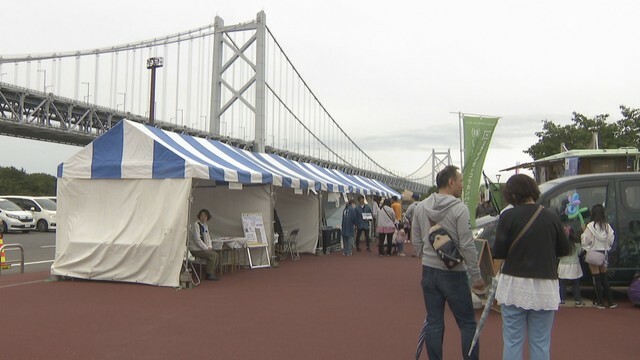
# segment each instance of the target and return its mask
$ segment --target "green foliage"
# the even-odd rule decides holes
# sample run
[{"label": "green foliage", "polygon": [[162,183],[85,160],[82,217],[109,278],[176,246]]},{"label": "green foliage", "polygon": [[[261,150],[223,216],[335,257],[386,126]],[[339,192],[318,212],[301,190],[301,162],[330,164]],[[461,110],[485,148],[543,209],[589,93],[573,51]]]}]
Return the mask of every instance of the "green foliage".
[{"label": "green foliage", "polygon": [[598,133],[599,147],[611,149],[623,147],[640,147],[640,109],[633,109],[620,105],[622,118],[614,123],[607,122],[609,114],[601,114],[589,119],[580,113],[573,112],[572,124],[560,126],[548,120],[543,120],[543,130],[534,134],[538,137],[538,142],[524,151],[536,160],[542,158],[559,153],[561,149],[561,144],[564,143],[568,149],[587,149],[591,143],[593,133]]},{"label": "green foliage", "polygon": [[32,174],[28,174],[23,170],[19,170],[14,167],[0,167],[0,195],[19,195],[42,196],[56,196],[56,178],[50,175],[41,173]]},{"label": "green foliage", "polygon": [[422,197],[421,200],[425,199],[433,193],[437,193],[438,191],[438,190],[437,186],[433,185],[428,189],[427,194]]}]

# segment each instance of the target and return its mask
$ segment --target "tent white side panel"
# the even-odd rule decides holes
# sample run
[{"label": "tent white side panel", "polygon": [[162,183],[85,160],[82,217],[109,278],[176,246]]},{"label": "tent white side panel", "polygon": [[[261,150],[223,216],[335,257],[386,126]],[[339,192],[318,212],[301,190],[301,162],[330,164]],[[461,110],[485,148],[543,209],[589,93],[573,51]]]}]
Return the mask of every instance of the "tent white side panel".
[{"label": "tent white side panel", "polygon": [[230,190],[227,185],[213,186],[212,182],[208,181],[197,180],[193,193],[193,202],[189,219],[190,224],[193,224],[200,209],[208,209],[213,218],[207,223],[212,237],[240,237],[244,236],[242,225],[241,213],[262,213],[265,229],[269,241],[271,244],[273,231],[269,189],[269,185],[244,186],[242,190]]},{"label": "tent white side panel", "polygon": [[178,286],[181,265],[186,249],[188,202],[192,179],[171,179],[155,180],[95,179],[91,180],[58,178],[58,202],[56,244],[55,260],[51,268],[51,274],[89,279],[133,282],[164,286]]},{"label": "tent white side panel", "polygon": [[308,253],[315,253],[317,243],[319,234],[319,196],[315,194],[305,194],[303,195],[295,194],[292,189],[280,188],[276,188],[276,209],[284,231],[290,232],[296,228],[300,230],[297,239],[298,248],[299,252]]}]

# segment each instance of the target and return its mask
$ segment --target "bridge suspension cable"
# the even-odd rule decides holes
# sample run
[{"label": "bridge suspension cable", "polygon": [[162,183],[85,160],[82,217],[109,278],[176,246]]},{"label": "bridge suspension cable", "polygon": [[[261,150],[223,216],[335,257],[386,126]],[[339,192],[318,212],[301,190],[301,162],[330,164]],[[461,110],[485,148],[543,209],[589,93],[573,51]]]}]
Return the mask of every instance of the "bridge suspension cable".
[{"label": "bridge suspension cable", "polygon": [[[358,145],[355,142],[336,121],[332,115],[328,111],[316,95],[310,88],[307,83],[294,65],[269,28],[267,26],[267,32],[273,40],[275,44],[282,53],[285,59],[302,82],[304,86],[313,98],[337,128],[356,149],[361,152],[364,156],[381,170],[390,175],[397,176],[398,175],[384,167],[374,160]],[[315,138],[319,141],[331,152],[335,154],[329,147],[314,135]],[[338,158],[348,164],[352,165],[345,159],[336,154]],[[311,133],[313,132],[305,126],[306,129]],[[275,92],[269,87],[270,90],[275,94]],[[282,102],[280,98],[277,99]],[[300,120],[296,117],[299,122]]]}]

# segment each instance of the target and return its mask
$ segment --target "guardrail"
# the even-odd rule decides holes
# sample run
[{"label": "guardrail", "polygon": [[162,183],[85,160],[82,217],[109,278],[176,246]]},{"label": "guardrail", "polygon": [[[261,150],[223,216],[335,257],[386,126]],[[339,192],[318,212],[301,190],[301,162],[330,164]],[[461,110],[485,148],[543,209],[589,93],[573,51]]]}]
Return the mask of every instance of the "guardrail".
[{"label": "guardrail", "polygon": [[[21,255],[21,259],[19,260],[5,261],[5,264],[9,264],[20,263],[21,269],[21,273],[24,273],[24,248],[19,244],[6,244],[1,246],[0,247],[0,253],[5,250],[20,250]],[[2,268],[0,265],[0,276],[1,274]]]}]

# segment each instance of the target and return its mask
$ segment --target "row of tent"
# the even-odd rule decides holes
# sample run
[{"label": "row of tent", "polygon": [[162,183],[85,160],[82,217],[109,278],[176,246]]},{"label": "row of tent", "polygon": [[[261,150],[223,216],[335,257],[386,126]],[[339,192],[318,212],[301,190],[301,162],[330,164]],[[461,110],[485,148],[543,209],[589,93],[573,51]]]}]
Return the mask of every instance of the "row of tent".
[{"label": "row of tent", "polygon": [[167,131],[127,120],[123,120],[102,136],[95,140],[76,155],[58,167],[57,178],[100,179],[140,179],[193,178],[244,184],[270,184],[281,187],[333,192],[372,194],[384,196],[399,195],[395,191],[378,181],[355,175],[350,175],[338,170],[324,168],[314,164],[298,162],[273,154],[251,152],[217,141]]},{"label": "row of tent", "polygon": [[308,163],[297,162],[272,154],[250,152],[220,142],[167,131],[127,120],[123,120],[59,166],[57,192],[58,200],[56,254],[51,270],[52,275],[101,280],[136,282],[164,286],[178,286],[180,269],[186,252],[186,243],[197,212],[202,208],[208,208],[214,217],[209,224],[213,237],[243,236],[241,213],[261,213],[264,219],[266,234],[273,234],[273,211],[277,210],[284,230],[300,229],[298,240],[301,252],[315,252],[327,198],[340,199],[335,194],[361,194],[388,197],[400,195],[381,182]]}]

